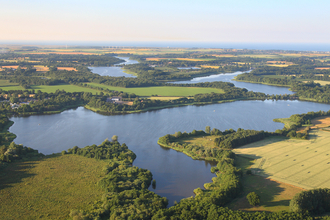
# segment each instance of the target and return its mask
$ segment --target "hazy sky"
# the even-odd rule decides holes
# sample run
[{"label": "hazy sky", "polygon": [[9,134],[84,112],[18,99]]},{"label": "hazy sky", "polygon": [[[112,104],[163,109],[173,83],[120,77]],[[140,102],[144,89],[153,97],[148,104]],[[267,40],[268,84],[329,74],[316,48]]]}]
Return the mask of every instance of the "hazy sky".
[{"label": "hazy sky", "polygon": [[270,0],[203,0],[151,0],[35,0],[0,0],[0,26],[1,30],[0,41],[190,41],[213,42],[259,42],[266,43],[270,42],[281,43],[286,42],[293,43],[330,43],[330,30],[329,26],[330,16],[330,1],[313,0]]}]

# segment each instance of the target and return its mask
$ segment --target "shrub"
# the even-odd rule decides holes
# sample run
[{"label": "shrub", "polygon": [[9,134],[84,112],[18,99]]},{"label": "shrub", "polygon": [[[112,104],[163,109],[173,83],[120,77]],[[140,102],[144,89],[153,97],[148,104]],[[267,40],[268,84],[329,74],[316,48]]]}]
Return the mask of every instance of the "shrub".
[{"label": "shrub", "polygon": [[250,205],[255,206],[259,204],[260,202],[260,198],[255,192],[251,192],[247,195],[246,199],[247,198]]}]

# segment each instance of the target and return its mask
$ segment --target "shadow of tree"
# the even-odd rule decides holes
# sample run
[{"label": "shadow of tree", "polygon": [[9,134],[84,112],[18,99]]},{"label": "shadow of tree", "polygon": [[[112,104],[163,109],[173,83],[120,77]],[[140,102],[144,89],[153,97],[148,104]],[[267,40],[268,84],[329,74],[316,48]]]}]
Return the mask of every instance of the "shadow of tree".
[{"label": "shadow of tree", "polygon": [[[253,170],[255,174],[250,175],[246,174],[246,170],[250,169],[250,168],[254,163],[252,158],[244,155],[237,156],[237,166],[243,170],[243,175],[241,181],[242,181],[243,189],[241,196],[236,199],[230,204],[229,203],[229,208],[237,210],[262,211],[278,211],[287,209],[289,205],[291,199],[296,192],[288,193],[290,187],[296,189],[296,191],[301,190],[293,186],[278,182],[274,180],[267,178],[270,175],[265,174],[263,169],[258,168]],[[260,197],[260,202],[261,202],[259,207],[252,207],[248,202],[246,198],[247,194],[251,192],[256,192]],[[255,155],[254,159],[261,159],[256,157]],[[256,174],[262,174],[260,175],[254,175]]]},{"label": "shadow of tree", "polygon": [[29,172],[30,169],[34,168],[39,161],[52,157],[57,157],[61,155],[59,154],[52,154],[54,155],[49,155],[45,157],[39,158],[41,157],[34,158],[30,158],[26,160],[17,160],[10,163],[7,163],[6,166],[1,168],[0,171],[0,190],[4,189],[8,187],[12,187],[13,184],[22,182],[23,179],[35,176],[35,174]]}]

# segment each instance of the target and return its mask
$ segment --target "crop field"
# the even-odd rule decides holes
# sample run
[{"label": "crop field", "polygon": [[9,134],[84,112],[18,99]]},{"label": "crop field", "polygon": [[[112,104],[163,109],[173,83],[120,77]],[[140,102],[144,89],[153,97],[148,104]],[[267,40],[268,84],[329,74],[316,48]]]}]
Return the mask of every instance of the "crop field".
[{"label": "crop field", "polygon": [[205,65],[201,65],[202,68],[210,68],[217,69],[221,67],[219,66],[215,66]]},{"label": "crop field", "polygon": [[184,96],[194,96],[195,94],[210,93],[212,92],[217,93],[224,93],[224,91],[220,89],[211,88],[189,87],[168,87],[164,86],[154,87],[145,87],[127,88],[117,87],[94,83],[88,83],[88,85],[116,91],[120,91],[128,93],[133,93],[140,96],[150,96],[154,95],[163,96],[169,97],[168,96],[178,97],[179,96],[183,97]]},{"label": "crop field", "polygon": [[267,64],[267,66],[280,67],[287,67],[290,65],[284,64]]},{"label": "crop field", "polygon": [[62,70],[73,71],[77,71],[77,69],[73,67],[57,67],[57,70]]},{"label": "crop field", "polygon": [[[16,65],[11,65],[13,66],[2,66],[2,69],[8,68],[9,69],[16,69],[20,66]],[[21,67],[21,69],[26,69],[26,67]]]},{"label": "crop field", "polygon": [[311,129],[318,128],[325,128],[330,126],[330,117],[326,116],[322,117],[319,117],[311,120],[311,122],[314,126],[311,127]]},{"label": "crop field", "polygon": [[319,67],[314,69],[318,70],[326,70],[330,69],[330,67]]},{"label": "crop field", "polygon": [[35,65],[34,67],[36,70],[37,71],[47,71],[50,69],[47,67],[39,65]]},{"label": "crop field", "polygon": [[243,146],[243,147],[235,149],[234,152],[242,156],[254,159],[255,160],[252,168],[253,173],[279,181],[297,186],[306,189],[330,187],[330,144],[330,132],[316,129],[310,131],[310,140],[287,139],[276,137],[268,138],[264,140]]},{"label": "crop field", "polygon": [[146,58],[146,61],[153,61],[168,60],[176,60],[191,61],[211,61],[215,59],[203,59],[187,58]]},{"label": "crop field", "polygon": [[5,168],[1,169],[0,174],[0,207],[1,219],[68,219],[70,210],[77,209],[89,210],[92,204],[101,197],[104,192],[96,184],[103,175],[102,170],[107,162],[75,155],[51,155],[46,158],[36,160],[20,162],[16,162]]}]

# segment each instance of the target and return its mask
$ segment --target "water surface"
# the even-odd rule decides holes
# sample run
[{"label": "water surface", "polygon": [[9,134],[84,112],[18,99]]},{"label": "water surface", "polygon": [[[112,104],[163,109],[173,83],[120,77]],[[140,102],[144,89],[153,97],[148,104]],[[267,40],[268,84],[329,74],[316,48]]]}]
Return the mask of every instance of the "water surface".
[{"label": "water surface", "polygon": [[117,57],[117,58],[125,60],[126,61],[118,64],[117,64],[113,67],[90,67],[88,68],[92,71],[91,72],[98,74],[102,76],[123,77],[127,77],[136,78],[136,76],[131,74],[125,73],[123,69],[120,67],[116,67],[116,65],[124,65],[135,64],[139,62],[135,60],[132,60],[128,57]]},{"label": "water surface", "polygon": [[235,81],[233,80],[235,76],[236,76],[245,72],[238,71],[238,72],[231,73],[219,74],[202,77],[197,77],[187,81],[182,81],[172,82],[176,84],[184,83],[193,84],[191,83],[211,82],[220,81],[233,83],[236,87],[242,88],[246,88],[247,90],[256,92],[260,92],[271,95],[274,94],[295,94],[286,87],[271,86],[267,85],[251,83]]},{"label": "water surface", "polygon": [[176,201],[186,197],[193,196],[193,188],[202,187],[204,183],[209,182],[214,175],[210,172],[211,165],[205,161],[193,160],[182,153],[160,147],[157,143],[158,138],[167,134],[172,134],[178,131],[204,130],[207,125],[222,130],[239,128],[272,131],[283,128],[283,124],[273,122],[273,118],[288,117],[293,114],[322,110],[326,111],[330,110],[330,105],[310,102],[290,101],[240,101],[236,102],[203,106],[190,106],[165,109],[136,114],[108,116],[101,115],[80,107],[74,110],[65,111],[59,114],[24,117],[15,117],[11,118],[15,123],[9,130],[17,135],[15,142],[36,149],[45,154],[66,150],[75,146],[83,147],[87,145],[99,144],[107,138],[118,135],[120,143],[126,143],[131,150],[138,156],[133,164],[139,167],[149,169],[152,173],[157,182],[157,188],[153,191],[162,196],[166,196],[169,200],[171,205]]}]

